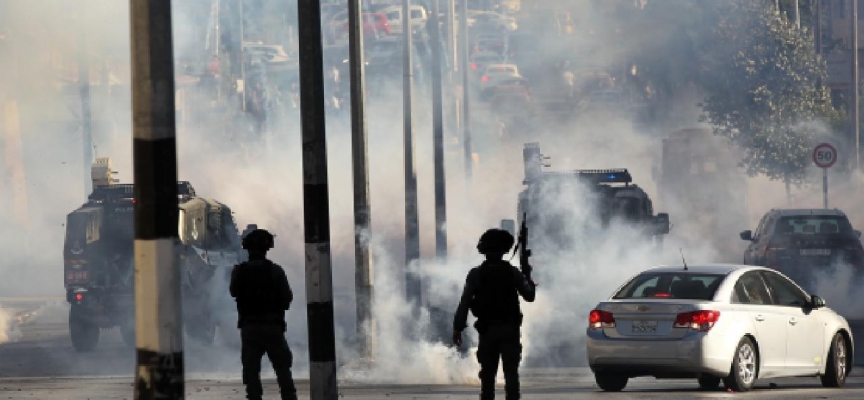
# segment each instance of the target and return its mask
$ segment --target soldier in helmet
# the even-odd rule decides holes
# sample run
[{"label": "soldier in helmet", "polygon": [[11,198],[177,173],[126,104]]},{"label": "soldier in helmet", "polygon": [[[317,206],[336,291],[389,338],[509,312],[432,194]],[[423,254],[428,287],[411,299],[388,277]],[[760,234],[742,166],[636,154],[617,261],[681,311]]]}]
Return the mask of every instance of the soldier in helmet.
[{"label": "soldier in helmet", "polygon": [[246,387],[247,399],[262,399],[263,390],[260,378],[261,361],[264,354],[268,355],[275,371],[283,400],[296,400],[297,398],[291,371],[293,356],[284,335],[286,329],[285,312],[290,307],[293,297],[286,275],[282,267],[266,258],[267,251],[274,246],[273,235],[262,229],[256,229],[243,236],[242,245],[248,252],[249,260],[234,267],[231,276],[230,293],[236,300],[239,319],[237,327],[241,330],[243,381]]},{"label": "soldier in helmet", "polygon": [[460,302],[454,318],[453,343],[460,347],[462,343],[462,331],[465,329],[469,308],[478,319],[474,326],[479,334],[479,344],[477,355],[481,368],[479,375],[481,382],[481,400],[495,399],[495,383],[500,358],[503,363],[503,369],[506,385],[506,400],[520,399],[520,388],[518,370],[521,359],[521,329],[522,317],[519,302],[520,294],[527,302],[533,302],[535,298],[535,283],[527,278],[521,271],[502,258],[514,245],[514,238],[508,231],[499,229],[490,229],[482,235],[477,246],[478,251],[487,259],[478,267],[474,268],[469,272]]}]

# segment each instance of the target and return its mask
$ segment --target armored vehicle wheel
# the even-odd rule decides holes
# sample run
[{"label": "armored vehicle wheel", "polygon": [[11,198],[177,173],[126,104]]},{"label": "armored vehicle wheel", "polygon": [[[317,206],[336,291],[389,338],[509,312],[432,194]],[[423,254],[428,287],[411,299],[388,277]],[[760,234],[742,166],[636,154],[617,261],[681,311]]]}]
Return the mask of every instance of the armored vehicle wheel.
[{"label": "armored vehicle wheel", "polygon": [[99,342],[100,334],[100,330],[99,326],[87,320],[80,315],[83,312],[74,306],[70,309],[69,324],[70,337],[74,348],[79,352],[88,352],[93,351]]}]

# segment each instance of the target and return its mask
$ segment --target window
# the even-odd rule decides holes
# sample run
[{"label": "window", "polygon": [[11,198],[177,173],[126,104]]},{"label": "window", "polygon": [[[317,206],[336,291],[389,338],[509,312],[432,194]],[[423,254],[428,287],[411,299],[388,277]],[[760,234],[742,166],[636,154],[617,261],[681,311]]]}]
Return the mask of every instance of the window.
[{"label": "window", "polygon": [[805,216],[792,216],[780,218],[777,224],[776,234],[783,235],[848,234],[852,234],[852,228],[850,223],[845,217],[837,216],[821,216],[807,215]]},{"label": "window", "polygon": [[695,274],[687,272],[646,272],[633,279],[618,292],[613,298],[617,299],[648,298],[666,298],[700,300],[711,300],[720,284],[724,280],[724,275],[716,274]]},{"label": "window", "polygon": [[774,304],[782,306],[801,307],[805,306],[807,303],[807,295],[805,294],[787,279],[773,272],[769,272],[764,274],[774,296]]},{"label": "window", "polygon": [[388,20],[398,22],[400,22],[401,18],[400,13],[397,11],[392,11],[394,12],[389,12],[385,15],[387,16]]},{"label": "window", "polygon": [[744,304],[767,305],[773,304],[766,286],[763,280],[757,272],[749,272],[742,276],[736,284],[734,288],[734,295],[731,301]]},{"label": "window", "polygon": [[424,17],[423,12],[420,10],[411,10],[411,14],[410,14],[412,19],[423,19]]}]

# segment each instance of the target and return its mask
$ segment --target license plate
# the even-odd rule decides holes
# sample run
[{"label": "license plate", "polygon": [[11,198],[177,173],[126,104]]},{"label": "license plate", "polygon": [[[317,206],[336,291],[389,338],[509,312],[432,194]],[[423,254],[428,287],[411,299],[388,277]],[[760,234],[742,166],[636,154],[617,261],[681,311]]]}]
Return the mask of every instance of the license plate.
[{"label": "license plate", "polygon": [[801,249],[800,251],[800,255],[803,256],[830,256],[831,254],[831,250],[829,249]]},{"label": "license plate", "polygon": [[632,334],[655,334],[657,331],[657,321],[633,321],[632,326]]}]

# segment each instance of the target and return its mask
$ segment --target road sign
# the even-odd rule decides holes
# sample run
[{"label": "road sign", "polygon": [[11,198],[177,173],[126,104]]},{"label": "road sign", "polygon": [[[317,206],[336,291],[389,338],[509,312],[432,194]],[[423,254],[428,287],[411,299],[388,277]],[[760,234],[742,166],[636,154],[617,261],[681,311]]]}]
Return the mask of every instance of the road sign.
[{"label": "road sign", "polygon": [[830,144],[826,143],[821,143],[814,148],[813,155],[813,161],[818,167],[826,169],[832,167],[836,163],[837,159],[837,151],[835,147]]}]

